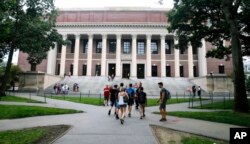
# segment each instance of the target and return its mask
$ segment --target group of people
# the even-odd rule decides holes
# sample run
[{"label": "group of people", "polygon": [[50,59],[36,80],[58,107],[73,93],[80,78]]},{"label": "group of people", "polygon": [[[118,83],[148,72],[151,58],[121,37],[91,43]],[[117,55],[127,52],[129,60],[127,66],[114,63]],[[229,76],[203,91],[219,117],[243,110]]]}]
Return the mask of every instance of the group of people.
[{"label": "group of people", "polygon": [[[110,108],[108,112],[108,115],[110,115],[112,111],[112,110],[114,106],[114,112],[116,119],[120,119],[121,124],[125,123],[124,122],[125,115],[127,114],[128,117],[131,117],[132,106],[136,103],[136,108],[139,108],[140,118],[141,119],[142,119],[146,116],[145,113],[145,108],[147,105],[147,94],[145,93],[141,83],[140,82],[138,87],[137,83],[133,84],[135,85],[129,84],[129,86],[125,88],[123,83],[120,83],[119,88],[118,85],[110,86],[106,85],[106,86],[103,91],[104,91],[104,105],[108,107],[108,103],[110,103]],[[170,94],[169,91],[164,88],[163,89],[163,84],[164,83],[160,82],[158,84],[160,89],[161,89],[160,93],[160,97],[158,101],[159,104],[160,102],[160,107],[159,107],[162,118],[161,117],[160,121],[167,121],[166,116],[166,111],[167,95]]]},{"label": "group of people", "polygon": [[196,89],[196,87],[194,84],[191,89],[188,90],[188,91],[193,93],[193,97],[197,96],[196,95],[196,91],[198,96],[200,99],[201,97],[201,88],[199,85]]},{"label": "group of people", "polygon": [[62,84],[56,83],[53,88],[56,95],[57,94],[68,94],[69,92],[69,86],[65,83],[66,84]]},{"label": "group of people", "polygon": [[113,73],[112,75],[108,75],[108,81],[113,81],[115,77]]}]

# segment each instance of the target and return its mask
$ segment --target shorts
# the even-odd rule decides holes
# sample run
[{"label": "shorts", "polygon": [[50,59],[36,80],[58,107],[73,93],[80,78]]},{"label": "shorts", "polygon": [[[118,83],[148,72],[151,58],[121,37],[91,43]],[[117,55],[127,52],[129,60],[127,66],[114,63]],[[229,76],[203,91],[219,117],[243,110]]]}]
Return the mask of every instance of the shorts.
[{"label": "shorts", "polygon": [[166,102],[164,102],[160,104],[159,108],[160,110],[163,109],[165,110],[166,108]]},{"label": "shorts", "polygon": [[128,103],[129,106],[132,106],[134,103],[134,99],[133,98],[129,98]]},{"label": "shorts", "polygon": [[116,101],[115,100],[111,100],[110,103],[110,105],[111,107],[116,106]]},{"label": "shorts", "polygon": [[126,109],[127,105],[128,104],[122,104],[124,105],[119,105],[120,109],[121,108],[125,107]]},{"label": "shorts", "polygon": [[104,96],[104,100],[108,100],[109,98],[109,96]]}]

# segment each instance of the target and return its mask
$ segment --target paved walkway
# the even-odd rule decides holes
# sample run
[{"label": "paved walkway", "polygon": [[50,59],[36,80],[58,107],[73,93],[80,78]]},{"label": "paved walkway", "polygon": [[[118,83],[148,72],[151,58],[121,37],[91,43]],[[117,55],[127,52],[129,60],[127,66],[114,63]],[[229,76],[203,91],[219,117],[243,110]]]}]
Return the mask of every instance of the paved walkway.
[{"label": "paved walkway", "polygon": [[[137,110],[133,110],[131,118],[126,117],[124,125],[121,125],[119,120],[116,120],[112,113],[111,117],[107,115],[108,107],[99,106],[95,106],[51,99],[47,98],[47,104],[26,103],[6,102],[0,102],[0,104],[9,104],[32,105],[61,108],[67,108],[85,111],[85,113],[60,115],[46,116],[42,116],[9,120],[0,120],[0,131],[7,130],[39,126],[56,125],[61,124],[72,125],[72,128],[62,137],[55,141],[56,144],[67,144],[71,143],[78,144],[118,144],[129,144],[133,143],[142,144],[158,144],[149,126],[151,124],[157,125],[173,129],[211,137],[229,141],[229,127],[240,127],[232,125],[191,119],[185,118],[180,118],[168,116],[168,122],[159,122],[160,116],[150,113],[154,111],[158,111],[158,107],[146,107],[146,118],[142,120],[139,119],[139,114]],[[188,104],[186,103],[179,104],[167,105],[167,111],[197,111],[199,110],[191,110],[187,108]],[[32,96],[32,99],[43,101],[44,97]],[[22,94],[21,97],[30,97],[26,94]]]}]

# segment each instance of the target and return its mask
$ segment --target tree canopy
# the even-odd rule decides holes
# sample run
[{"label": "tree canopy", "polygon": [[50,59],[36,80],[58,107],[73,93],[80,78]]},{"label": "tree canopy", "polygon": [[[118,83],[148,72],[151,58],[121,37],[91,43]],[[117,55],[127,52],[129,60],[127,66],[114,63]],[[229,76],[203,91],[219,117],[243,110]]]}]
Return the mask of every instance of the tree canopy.
[{"label": "tree canopy", "polygon": [[[207,53],[207,57],[214,57],[222,59],[224,58],[228,60],[232,57],[233,65],[233,72],[234,86],[235,94],[234,92],[235,102],[235,111],[246,112],[248,111],[248,106],[245,89],[244,80],[244,76],[242,60],[242,54],[249,54],[250,42],[250,21],[249,16],[250,4],[250,0],[174,0],[174,8],[168,12],[168,19],[171,25],[168,27],[169,31],[174,32],[179,39],[178,43],[175,47],[183,50],[187,49],[189,43],[194,48],[200,48],[202,45],[201,40],[204,39],[215,47]],[[224,41],[230,41],[231,44],[228,46],[224,44]]]},{"label": "tree canopy", "polygon": [[0,31],[1,29],[0,38],[0,60],[3,54],[9,53],[7,65],[4,78],[0,90],[0,95],[2,94],[4,95],[6,84],[9,80],[9,76],[13,54],[14,51],[18,49],[21,51],[28,53],[29,57],[28,60],[30,64],[34,66],[34,70],[37,64],[41,63],[42,59],[46,58],[47,54],[47,51],[55,46],[54,42],[57,42],[63,44],[65,43],[62,38],[57,31],[55,27],[57,12],[54,6],[54,0],[12,0],[14,1],[6,0],[0,0]]}]

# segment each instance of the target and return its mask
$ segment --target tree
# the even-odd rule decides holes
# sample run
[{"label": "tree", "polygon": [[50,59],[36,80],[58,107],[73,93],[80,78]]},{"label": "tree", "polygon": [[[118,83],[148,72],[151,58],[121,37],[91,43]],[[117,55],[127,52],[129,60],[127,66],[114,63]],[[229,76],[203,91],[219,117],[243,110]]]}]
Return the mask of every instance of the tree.
[{"label": "tree", "polygon": [[[44,52],[45,54],[49,49],[50,47],[54,48],[54,42],[63,43],[62,37],[60,36],[55,28],[56,15],[56,11],[54,5],[54,0],[15,0],[11,1],[7,0],[1,0],[0,5],[0,27],[1,31],[0,36],[0,47],[10,54],[9,55],[5,72],[4,78],[2,84],[0,88],[0,95],[5,95],[6,84],[7,84],[9,80],[10,74],[11,63],[14,51],[18,49],[21,51],[30,53],[31,57],[34,57],[34,53]],[[39,61],[34,63],[31,65],[36,65]]]},{"label": "tree", "polygon": [[[231,56],[233,63],[233,69],[234,95],[235,105],[234,110],[240,112],[248,112],[248,108],[249,110],[244,81],[244,76],[242,58],[242,54],[248,53],[250,45],[250,23],[249,16],[250,4],[250,0],[175,0],[174,7],[168,14],[170,25],[168,28],[170,31],[175,32],[179,40],[179,44],[176,45],[176,48],[187,49],[188,44],[191,44],[193,48],[198,48],[202,45],[201,41],[203,38],[207,41],[213,44],[215,48],[207,53],[208,57],[224,58],[228,60]],[[230,41],[232,45],[228,46],[224,46],[223,43],[224,40]]]}]

